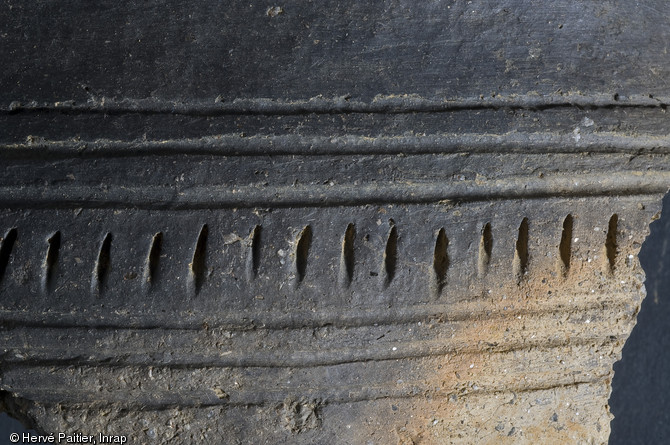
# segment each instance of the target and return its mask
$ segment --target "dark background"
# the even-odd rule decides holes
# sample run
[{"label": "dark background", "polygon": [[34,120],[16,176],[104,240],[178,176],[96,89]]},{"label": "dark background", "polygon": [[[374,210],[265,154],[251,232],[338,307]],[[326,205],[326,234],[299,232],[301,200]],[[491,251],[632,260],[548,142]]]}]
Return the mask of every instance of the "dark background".
[{"label": "dark background", "polygon": [[[647,276],[646,284],[647,294],[638,317],[637,324],[623,350],[623,359],[614,365],[615,374],[610,402],[610,408],[615,417],[611,424],[612,432],[610,439],[610,445],[623,445],[667,443],[670,438],[670,354],[665,353],[670,347],[670,257],[670,211],[666,211],[659,220],[651,224],[651,233],[643,245],[640,254],[640,260]],[[19,422],[4,414],[0,414],[0,445],[10,444],[8,437],[11,432],[26,431]],[[670,193],[664,200],[664,209],[670,209]]]},{"label": "dark background", "polygon": [[651,224],[651,233],[643,245],[640,254],[640,261],[646,273],[646,283],[647,295],[637,319],[637,324],[623,349],[623,359],[614,365],[615,375],[613,381],[613,390],[610,399],[610,408],[615,417],[611,424],[612,430],[610,441],[611,445],[654,444],[667,443],[670,439],[670,354],[667,353],[670,348],[670,257],[670,193],[664,200],[664,213],[660,219]]}]

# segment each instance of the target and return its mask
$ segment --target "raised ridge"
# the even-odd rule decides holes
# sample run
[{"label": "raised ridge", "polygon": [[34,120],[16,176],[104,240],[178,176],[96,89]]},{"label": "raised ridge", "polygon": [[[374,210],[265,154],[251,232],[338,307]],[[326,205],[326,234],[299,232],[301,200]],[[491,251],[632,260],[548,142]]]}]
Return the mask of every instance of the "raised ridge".
[{"label": "raised ridge", "polygon": [[28,143],[0,143],[0,158],[25,158],[50,159],[86,157],[91,158],[101,158],[178,155],[179,154],[229,156],[263,156],[269,152],[275,155],[335,156],[373,154],[386,155],[401,154],[478,153],[579,154],[587,151],[593,153],[670,154],[670,138],[666,135],[632,135],[612,132],[582,133],[569,132],[563,133],[530,133],[514,132],[506,134],[478,133],[460,133],[388,136],[384,135],[366,136],[354,135],[330,136],[246,134],[222,134],[193,138],[146,140],[52,140],[31,136]]},{"label": "raised ridge", "polygon": [[530,109],[541,110],[562,107],[573,107],[581,109],[606,108],[666,108],[670,103],[670,96],[654,96],[650,94],[631,94],[627,95],[615,93],[569,94],[546,94],[480,95],[476,97],[450,98],[426,98],[415,94],[401,95],[377,95],[369,102],[347,95],[329,98],[321,96],[304,99],[285,100],[269,98],[236,98],[227,100],[220,96],[210,100],[192,101],[174,101],[151,98],[137,99],[91,98],[86,102],[78,103],[74,100],[66,100],[50,103],[27,100],[11,102],[0,111],[7,113],[38,113],[43,114],[51,112],[78,114],[100,113],[111,114],[133,113],[144,114],[178,114],[202,116],[215,116],[229,114],[254,114],[271,115],[355,113],[396,113],[439,112],[493,108]]},{"label": "raised ridge", "polygon": [[57,187],[15,186],[0,186],[0,208],[53,208],[200,209],[313,206],[349,206],[391,203],[407,204],[416,203],[438,203],[442,201],[483,201],[493,199],[532,199],[565,196],[579,197],[598,196],[659,194],[665,191],[670,180],[670,172],[620,172],[615,178],[610,174],[536,176],[486,180],[464,180],[450,183],[428,182],[420,184],[399,184],[391,182],[376,182],[354,186],[350,185],[269,186],[241,186],[235,187],[212,185],[187,187],[181,190],[173,187],[137,186],[101,186],[97,187],[62,185]]}]

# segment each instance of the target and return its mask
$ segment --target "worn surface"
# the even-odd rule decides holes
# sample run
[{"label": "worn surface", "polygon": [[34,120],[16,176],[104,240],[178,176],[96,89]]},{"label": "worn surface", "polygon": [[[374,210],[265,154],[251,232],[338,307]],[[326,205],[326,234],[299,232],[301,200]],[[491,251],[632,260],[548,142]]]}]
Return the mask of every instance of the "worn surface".
[{"label": "worn surface", "polygon": [[531,2],[386,2],[373,6],[353,2],[220,5],[210,2],[187,6],[155,1],[141,7],[131,2],[55,10],[51,3],[38,2],[29,11],[9,2],[1,12],[2,90],[0,94],[0,384],[3,408],[31,422],[40,432],[123,433],[136,442],[187,443],[606,443],[611,415],[607,408],[613,364],[631,330],[645,291],[637,254],[670,183],[670,152],[663,78],[668,76],[664,1],[632,7],[628,2],[555,2],[541,9]]}]

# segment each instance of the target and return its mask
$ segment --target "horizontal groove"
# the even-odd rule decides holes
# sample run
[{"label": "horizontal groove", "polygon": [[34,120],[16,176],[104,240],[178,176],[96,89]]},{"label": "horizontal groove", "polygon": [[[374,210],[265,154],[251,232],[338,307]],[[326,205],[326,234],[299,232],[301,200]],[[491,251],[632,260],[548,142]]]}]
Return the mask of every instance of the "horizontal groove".
[{"label": "horizontal groove", "polygon": [[273,155],[294,155],[317,156],[323,155],[412,154],[487,153],[569,154],[587,152],[594,153],[625,153],[632,154],[655,153],[670,154],[670,136],[628,136],[607,132],[584,134],[576,141],[573,132],[563,133],[527,133],[515,132],[502,134],[472,133],[422,135],[386,136],[371,137],[355,135],[333,136],[268,135],[241,136],[237,134],[230,134],[181,139],[124,141],[99,139],[87,141],[73,140],[41,140],[37,138],[31,143],[0,143],[0,158],[36,159],[41,160],[59,158],[90,157],[125,157],[175,155],[182,154],[224,156],[267,156],[269,149]]},{"label": "horizontal groove", "polygon": [[520,176],[508,179],[413,183],[406,184],[382,181],[359,185],[321,185],[269,186],[261,188],[254,186],[244,186],[200,185],[182,189],[158,186],[65,186],[49,187],[26,185],[0,187],[0,208],[117,208],[182,210],[228,208],[341,206],[390,203],[399,204],[426,204],[444,201],[487,201],[497,199],[547,198],[559,196],[574,197],[657,194],[666,192],[670,183],[670,172],[621,172],[615,175],[600,173],[573,175]]},{"label": "horizontal groove", "polygon": [[624,312],[629,311],[631,294],[608,292],[609,300],[593,301],[590,294],[573,297],[573,301],[584,300],[586,304],[569,304],[564,301],[538,302],[538,307],[531,309],[513,309],[503,310],[487,305],[480,310],[474,310],[466,305],[460,309],[456,303],[436,304],[391,308],[368,308],[323,310],[318,312],[297,310],[289,312],[271,312],[259,313],[253,318],[248,311],[227,311],[220,314],[209,313],[205,316],[197,314],[176,316],[170,313],[157,313],[140,316],[109,313],[96,315],[89,310],[84,314],[77,312],[61,312],[36,313],[21,311],[0,310],[0,326],[10,330],[13,326],[22,327],[45,327],[60,328],[87,327],[99,329],[131,329],[202,330],[203,326],[244,331],[258,329],[277,330],[315,328],[326,326],[338,327],[357,327],[379,325],[396,325],[436,319],[445,322],[454,322],[472,320],[484,320],[552,313],[572,313],[589,310],[616,310]]},{"label": "horizontal groove", "polygon": [[[32,388],[11,388],[12,392],[27,400],[38,400],[42,403],[72,404],[92,405],[97,408],[102,408],[110,405],[143,411],[161,409],[192,407],[203,408],[224,405],[230,407],[250,407],[281,403],[295,393],[290,390],[280,390],[246,391],[245,397],[238,400],[222,399],[218,398],[213,390],[187,391],[181,391],[175,390],[140,394],[123,391],[117,393],[111,392],[103,396],[100,392],[81,390],[75,392],[71,390],[65,391],[52,388]],[[378,400],[383,399],[404,399],[422,396],[425,392],[414,391],[408,392],[401,389],[385,387],[381,388],[367,387],[359,389],[360,393],[352,393],[352,387],[332,388],[324,393],[317,390],[300,390],[301,396],[310,399],[327,399],[327,404],[337,404]]]},{"label": "horizontal groove", "polygon": [[[324,349],[318,347],[306,350],[283,349],[267,352],[258,352],[253,349],[233,351],[229,354],[222,354],[221,349],[215,350],[210,354],[198,354],[190,350],[180,351],[171,349],[167,359],[161,354],[154,356],[154,350],[116,351],[105,351],[98,347],[89,349],[77,348],[75,357],[63,358],[51,358],[49,354],[62,355],[58,349],[20,348],[23,358],[14,358],[9,355],[0,361],[6,366],[70,366],[89,365],[117,367],[132,366],[162,366],[174,368],[309,368],[360,363],[418,359],[466,354],[502,354],[565,347],[574,347],[595,344],[605,344],[625,340],[625,335],[606,335],[602,334],[591,336],[572,336],[566,340],[538,338],[505,342],[493,347],[485,343],[478,345],[464,347],[457,342],[451,343],[442,339],[429,341],[403,342],[395,342],[393,349],[387,344],[381,347],[372,346]],[[146,365],[148,356],[152,357],[150,365]],[[40,353],[48,356],[39,357]]]},{"label": "horizontal groove", "polygon": [[[24,399],[38,400],[42,403],[58,403],[94,405],[100,407],[110,404],[136,409],[141,411],[174,407],[202,407],[222,405],[229,406],[256,406],[281,403],[296,392],[291,388],[232,391],[228,398],[219,398],[212,389],[184,391],[175,390],[165,391],[118,391],[103,393],[99,391],[66,389],[60,390],[49,387],[32,387],[28,388],[12,387],[11,391]],[[300,389],[301,396],[307,399],[320,400],[328,404],[337,404],[392,399],[424,398],[433,396],[442,398],[455,392],[459,398],[504,393],[522,393],[603,383],[612,376],[608,373],[588,378],[577,378],[573,375],[553,381],[548,378],[538,380],[526,385],[518,384],[506,385],[502,382],[494,385],[480,386],[476,389],[471,386],[464,388],[437,388],[421,381],[408,382],[400,388],[387,385],[351,385],[312,389]]]},{"label": "horizontal groove", "polygon": [[538,95],[488,95],[464,98],[426,98],[415,95],[378,95],[369,101],[343,96],[328,98],[321,96],[295,100],[264,98],[239,98],[226,100],[221,98],[196,101],[174,101],[148,98],[116,100],[112,98],[91,99],[80,104],[72,100],[64,100],[52,103],[22,102],[15,101],[0,109],[0,113],[60,113],[83,114],[166,114],[204,116],[235,115],[292,115],[315,114],[443,112],[465,110],[498,109],[503,108],[540,110],[565,107],[576,107],[582,109],[609,108],[663,108],[670,104],[670,98],[638,94],[628,96],[614,92],[586,95],[568,94]]}]

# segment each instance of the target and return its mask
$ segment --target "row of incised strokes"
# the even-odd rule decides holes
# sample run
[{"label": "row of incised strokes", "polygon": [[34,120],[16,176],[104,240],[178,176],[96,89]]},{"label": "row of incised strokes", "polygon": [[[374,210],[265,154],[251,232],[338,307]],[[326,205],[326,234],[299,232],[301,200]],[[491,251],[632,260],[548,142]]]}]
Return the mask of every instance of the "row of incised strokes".
[{"label": "row of incised strokes", "polygon": [[[199,233],[187,271],[188,292],[193,295],[198,294],[207,276],[206,253],[209,226],[203,225]],[[439,294],[445,284],[450,262],[448,251],[449,240],[443,227],[437,233],[430,276],[432,292]],[[291,266],[292,285],[298,287],[307,274],[309,254],[313,236],[311,226],[306,225],[294,242]],[[338,285],[345,289],[351,284],[354,275],[355,259],[354,246],[356,231],[355,224],[348,224],[341,242],[341,251],[338,278]],[[385,288],[390,285],[396,274],[398,259],[398,229],[392,220],[381,262],[380,285]],[[101,243],[92,274],[91,292],[99,296],[111,268],[111,257],[112,233],[107,233]],[[261,253],[261,236],[262,226],[256,225],[246,240],[242,240],[246,251],[244,260],[246,280],[253,281],[259,272]],[[528,269],[529,257],[528,250],[529,230],[528,219],[524,218],[519,227],[512,266],[514,276],[520,282]],[[42,287],[44,292],[50,292],[54,283],[54,270],[58,260],[61,243],[61,234],[58,230],[47,239],[47,249],[42,268]],[[163,234],[159,232],[154,235],[144,263],[142,280],[145,289],[150,290],[156,278],[163,242]],[[561,272],[565,275],[570,269],[573,217],[569,214],[564,220],[558,255]],[[487,273],[493,249],[493,238],[490,222],[482,227],[479,249],[477,269],[478,274],[481,278]],[[604,250],[609,269],[613,271],[616,263],[618,218],[615,213],[610,219]],[[11,228],[0,241],[0,282],[4,276],[19,233],[16,228]]]}]

